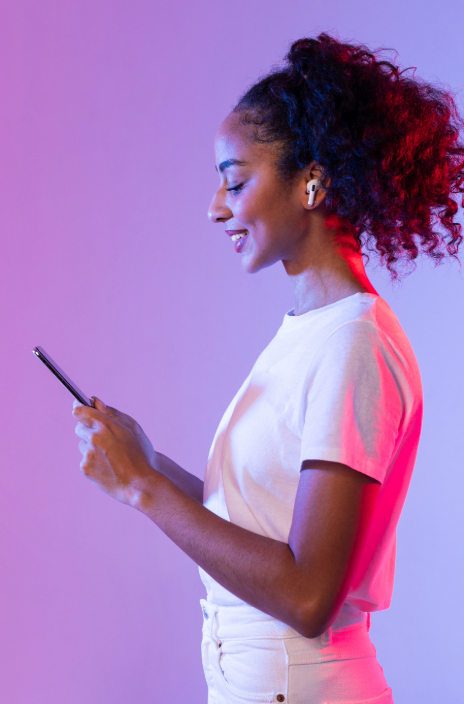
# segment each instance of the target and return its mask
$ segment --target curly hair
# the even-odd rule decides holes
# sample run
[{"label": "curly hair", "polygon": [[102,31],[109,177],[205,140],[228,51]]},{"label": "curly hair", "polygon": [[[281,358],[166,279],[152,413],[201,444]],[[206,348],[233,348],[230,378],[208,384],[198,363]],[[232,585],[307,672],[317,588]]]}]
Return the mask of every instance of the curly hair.
[{"label": "curly hair", "polygon": [[439,264],[447,254],[456,259],[462,239],[462,226],[455,218],[458,211],[457,196],[464,207],[464,144],[459,138],[463,123],[450,92],[407,74],[393,64],[368,50],[366,46],[343,43],[323,32],[316,38],[303,38],[293,43],[287,56],[285,66],[274,70],[254,85],[241,97],[233,111],[243,113],[242,124],[255,124],[254,139],[260,142],[274,142],[278,147],[277,170],[282,179],[288,181],[314,160],[322,168],[327,207],[353,232],[358,253],[365,247],[378,254],[389,270],[391,280],[399,279],[395,264],[416,259],[419,253],[418,238],[423,251]]}]

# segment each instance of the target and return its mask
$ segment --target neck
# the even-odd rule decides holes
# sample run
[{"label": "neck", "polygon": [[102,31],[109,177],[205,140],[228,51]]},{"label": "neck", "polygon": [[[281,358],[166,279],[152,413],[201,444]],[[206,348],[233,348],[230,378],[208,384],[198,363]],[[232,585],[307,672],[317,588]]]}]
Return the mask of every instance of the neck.
[{"label": "neck", "polygon": [[315,223],[312,223],[311,232],[303,239],[301,249],[294,258],[283,262],[293,288],[295,299],[294,314],[299,315],[330,304],[359,292],[378,294],[370,282],[365,272],[362,254],[356,252],[356,243],[350,230],[341,230],[339,226],[332,227],[327,225],[327,218],[319,216]]}]

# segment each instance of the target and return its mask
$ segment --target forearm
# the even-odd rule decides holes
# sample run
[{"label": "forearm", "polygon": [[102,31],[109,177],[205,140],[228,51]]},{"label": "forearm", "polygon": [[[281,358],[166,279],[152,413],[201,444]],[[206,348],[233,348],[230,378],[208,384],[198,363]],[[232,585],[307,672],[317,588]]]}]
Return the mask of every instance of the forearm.
[{"label": "forearm", "polygon": [[155,469],[173,482],[176,487],[193,499],[203,505],[203,490],[204,484],[202,480],[186,471],[172,460],[161,453],[155,452],[154,470]]},{"label": "forearm", "polygon": [[215,515],[184,491],[177,483],[155,476],[144,485],[133,505],[157,524],[162,531],[202,568],[224,587],[246,602],[288,624],[300,632],[306,628],[300,606],[307,603],[308,595],[307,577],[299,567],[288,544],[262,536],[242,528]]}]

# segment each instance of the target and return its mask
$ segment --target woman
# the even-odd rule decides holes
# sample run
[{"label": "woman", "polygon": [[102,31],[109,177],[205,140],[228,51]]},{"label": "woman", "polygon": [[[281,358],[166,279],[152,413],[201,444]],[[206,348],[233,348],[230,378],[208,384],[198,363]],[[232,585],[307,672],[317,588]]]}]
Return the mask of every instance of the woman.
[{"label": "woman", "polygon": [[323,33],[316,39],[303,39],[292,44],[285,66],[255,84],[222,123],[216,139],[216,166],[221,181],[210,207],[210,220],[223,224],[249,274],[282,260],[294,290],[295,306],[257,362],[222,418],[211,449],[204,483],[153,449],[137,422],[95,398],[95,409],[74,404],[84,473],[110,495],[144,513],[199,565],[208,596],[202,603],[204,617],[203,660],[211,702],[286,702],[290,704],[360,702],[390,704],[393,700],[368,634],[370,612],[389,607],[393,584],[396,527],[415,462],[422,421],[422,393],[420,375],[414,353],[395,315],[369,282],[364,269],[362,245],[378,253],[396,279],[395,263],[416,259],[420,247],[438,262],[447,254],[455,258],[463,238],[454,219],[458,207],[451,194],[462,192],[464,149],[459,140],[460,121],[450,94],[400,73],[392,64],[379,60],[364,47],[344,44]]}]

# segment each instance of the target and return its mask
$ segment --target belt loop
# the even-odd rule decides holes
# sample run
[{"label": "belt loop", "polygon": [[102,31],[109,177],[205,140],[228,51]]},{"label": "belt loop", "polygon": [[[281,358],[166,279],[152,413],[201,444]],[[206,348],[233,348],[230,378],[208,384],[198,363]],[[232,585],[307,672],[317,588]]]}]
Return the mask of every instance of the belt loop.
[{"label": "belt loop", "polygon": [[321,635],[321,640],[323,644],[331,644],[332,642],[332,630],[330,627]]},{"label": "belt loop", "polygon": [[210,637],[217,640],[218,622],[218,606],[212,603],[208,600],[200,599],[200,602],[203,614],[204,620],[204,628],[207,628]]},{"label": "belt loop", "polygon": [[370,630],[371,624],[371,613],[369,612],[367,612],[366,617],[366,622],[367,632],[371,631]]}]

